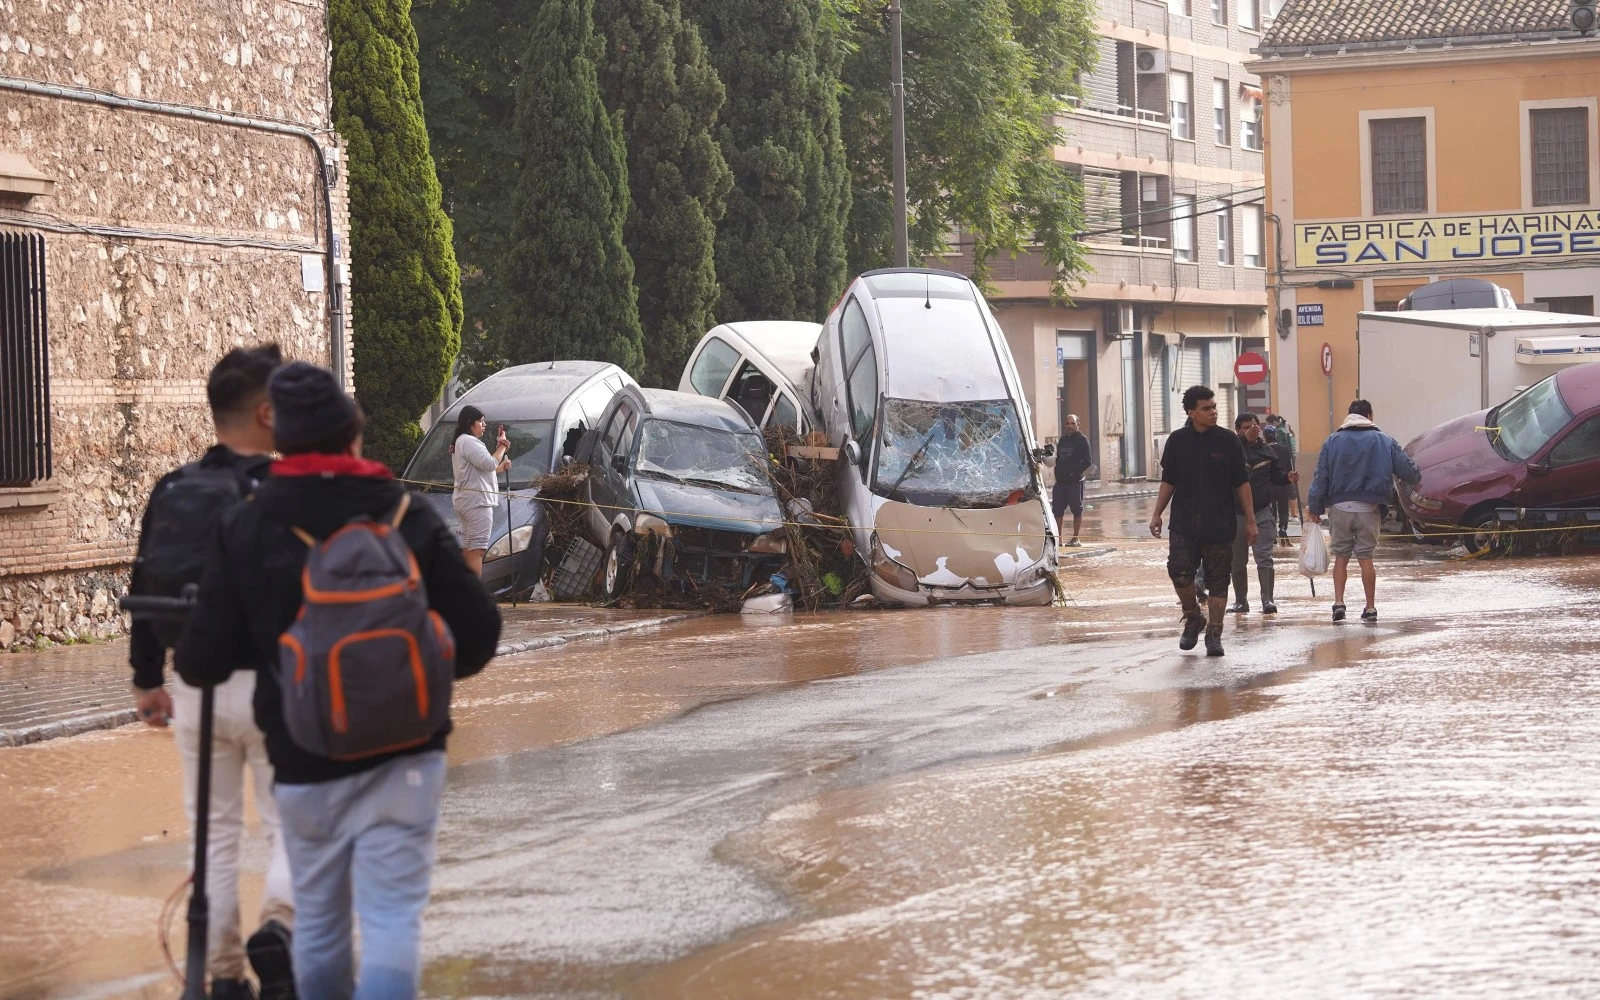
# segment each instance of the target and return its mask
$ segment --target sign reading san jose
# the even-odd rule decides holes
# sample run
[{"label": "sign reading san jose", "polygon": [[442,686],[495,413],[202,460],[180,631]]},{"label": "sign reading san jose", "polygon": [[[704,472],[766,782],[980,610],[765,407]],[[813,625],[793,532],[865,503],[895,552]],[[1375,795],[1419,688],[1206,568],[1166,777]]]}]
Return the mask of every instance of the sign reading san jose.
[{"label": "sign reading san jose", "polygon": [[1441,263],[1600,255],[1600,210],[1417,218],[1393,218],[1373,221],[1295,224],[1295,266],[1300,268],[1374,266],[1416,262]]}]

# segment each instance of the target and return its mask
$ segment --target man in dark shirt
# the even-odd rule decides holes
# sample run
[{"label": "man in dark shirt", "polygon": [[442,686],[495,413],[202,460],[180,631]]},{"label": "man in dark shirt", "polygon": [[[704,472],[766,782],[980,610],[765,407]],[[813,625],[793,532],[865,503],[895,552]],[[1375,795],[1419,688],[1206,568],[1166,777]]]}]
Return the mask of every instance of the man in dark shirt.
[{"label": "man in dark shirt", "polygon": [[1070,539],[1064,545],[1078,548],[1085,494],[1085,473],[1094,465],[1088,439],[1080,431],[1079,417],[1068,414],[1062,436],[1058,442],[1054,471],[1055,481],[1052,491],[1052,509],[1057,520],[1061,525],[1061,533],[1065,534],[1065,514],[1069,509],[1074,517]]},{"label": "man in dark shirt", "polygon": [[1274,597],[1275,572],[1273,558],[1274,530],[1277,524],[1275,490],[1298,480],[1298,474],[1290,472],[1276,450],[1263,440],[1261,423],[1254,413],[1247,411],[1235,418],[1235,429],[1242,443],[1254,507],[1253,517],[1258,533],[1253,543],[1246,545],[1244,528],[1247,518],[1240,514],[1238,531],[1233,546],[1233,587],[1235,602],[1231,609],[1235,613],[1248,613],[1248,564],[1250,552],[1254,551],[1262,597],[1262,614],[1267,615],[1277,614]]},{"label": "man in dark shirt", "polygon": [[[1163,513],[1171,502],[1173,511],[1167,570],[1184,609],[1185,623],[1179,649],[1193,650],[1203,629],[1208,657],[1225,655],[1221,640],[1232,561],[1232,543],[1240,528],[1238,514],[1246,514],[1243,527],[1248,545],[1257,538],[1252,496],[1241,443],[1233,432],[1217,426],[1218,414],[1214,391],[1205,386],[1193,386],[1184,392],[1183,405],[1189,419],[1185,426],[1170,434],[1162,458],[1162,483],[1149,527],[1153,536],[1161,537]],[[1208,596],[1208,612],[1202,612],[1196,593],[1195,573],[1203,567]]]},{"label": "man in dark shirt", "polygon": [[[1289,483],[1273,486],[1273,500],[1277,515],[1277,536],[1279,545],[1289,545],[1288,522],[1291,493],[1297,493],[1297,488]],[[1263,439],[1277,456],[1282,467],[1291,473],[1295,473],[1294,482],[1298,482],[1294,454],[1283,439],[1286,435],[1280,434],[1278,426],[1269,422],[1262,430]]]}]

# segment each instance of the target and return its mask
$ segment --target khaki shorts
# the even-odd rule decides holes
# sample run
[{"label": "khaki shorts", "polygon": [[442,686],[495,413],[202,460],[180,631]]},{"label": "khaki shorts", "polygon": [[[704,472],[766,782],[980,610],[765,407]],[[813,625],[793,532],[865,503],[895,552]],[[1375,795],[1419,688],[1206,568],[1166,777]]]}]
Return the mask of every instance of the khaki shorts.
[{"label": "khaki shorts", "polygon": [[1381,516],[1378,510],[1358,513],[1346,511],[1335,507],[1329,510],[1329,516],[1331,541],[1330,549],[1332,556],[1348,558],[1353,555],[1359,560],[1370,559],[1374,554],[1381,528]]}]

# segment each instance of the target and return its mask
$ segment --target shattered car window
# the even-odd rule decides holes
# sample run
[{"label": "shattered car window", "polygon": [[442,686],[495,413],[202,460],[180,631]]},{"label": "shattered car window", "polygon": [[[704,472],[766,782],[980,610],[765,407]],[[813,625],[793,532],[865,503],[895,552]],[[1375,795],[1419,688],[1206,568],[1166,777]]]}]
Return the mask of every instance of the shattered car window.
[{"label": "shattered car window", "polygon": [[874,491],[889,499],[921,505],[985,507],[1002,506],[1016,491],[1031,492],[1032,481],[1016,409],[1010,401],[947,403],[886,399],[883,406],[882,433]]},{"label": "shattered car window", "polygon": [[720,486],[740,491],[770,495],[771,489],[765,470],[765,447],[761,438],[753,433],[741,433],[661,420],[650,420],[644,424],[636,467],[639,474],[701,485]]}]

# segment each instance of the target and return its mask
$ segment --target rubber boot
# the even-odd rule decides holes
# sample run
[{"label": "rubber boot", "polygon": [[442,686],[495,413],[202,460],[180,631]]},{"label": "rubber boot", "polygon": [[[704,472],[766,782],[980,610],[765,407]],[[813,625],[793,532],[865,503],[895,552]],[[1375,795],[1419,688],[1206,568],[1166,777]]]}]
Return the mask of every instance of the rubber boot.
[{"label": "rubber boot", "polygon": [[1269,615],[1276,614],[1278,610],[1274,601],[1275,571],[1272,566],[1260,566],[1258,570],[1258,579],[1260,588],[1263,614]]},{"label": "rubber boot", "polygon": [[1230,610],[1234,613],[1245,613],[1249,612],[1248,593],[1248,578],[1246,570],[1242,569],[1233,571],[1232,578],[1232,586],[1234,597],[1234,603]]}]

